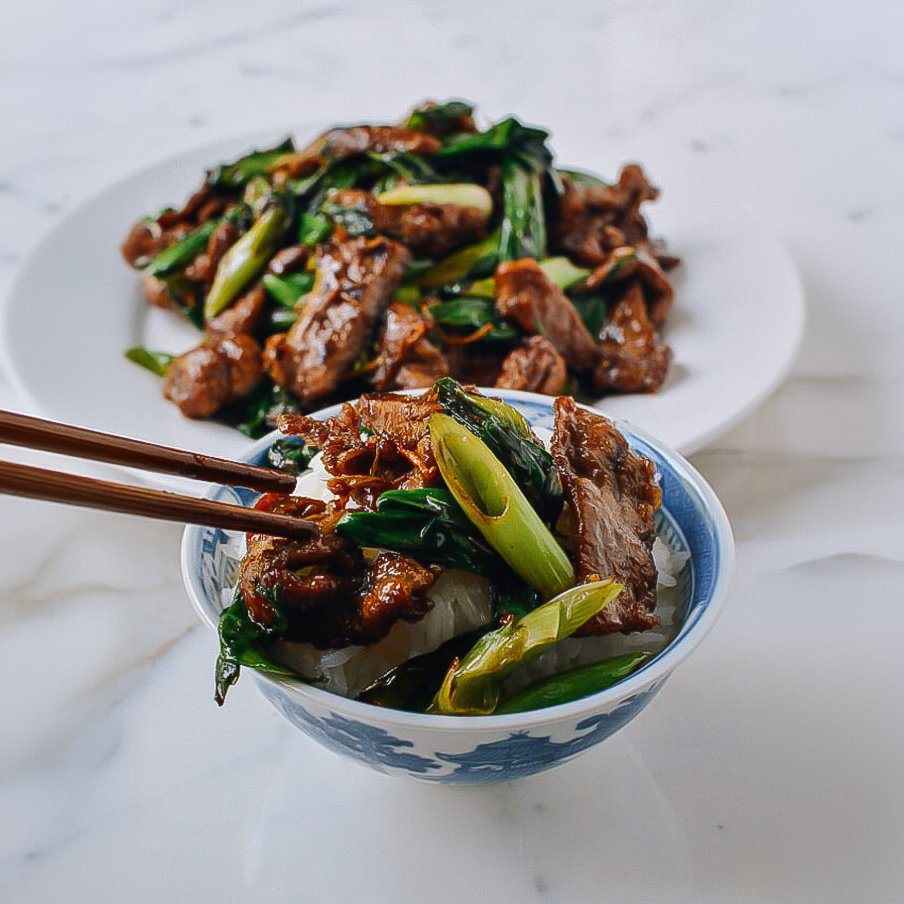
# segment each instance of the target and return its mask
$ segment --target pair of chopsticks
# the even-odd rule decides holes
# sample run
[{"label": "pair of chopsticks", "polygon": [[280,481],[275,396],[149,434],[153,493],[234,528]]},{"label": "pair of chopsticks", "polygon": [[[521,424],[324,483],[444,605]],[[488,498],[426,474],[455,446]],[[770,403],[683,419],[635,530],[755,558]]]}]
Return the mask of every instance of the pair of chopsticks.
[{"label": "pair of chopsticks", "polygon": [[[273,513],[141,487],[131,486],[19,464],[0,462],[0,493],[171,521],[294,538],[306,538],[319,531],[316,525],[295,516]],[[59,453],[70,456],[196,479],[271,492],[292,493],[297,478],[286,473],[71,426],[7,411],[0,411],[0,443]]]}]

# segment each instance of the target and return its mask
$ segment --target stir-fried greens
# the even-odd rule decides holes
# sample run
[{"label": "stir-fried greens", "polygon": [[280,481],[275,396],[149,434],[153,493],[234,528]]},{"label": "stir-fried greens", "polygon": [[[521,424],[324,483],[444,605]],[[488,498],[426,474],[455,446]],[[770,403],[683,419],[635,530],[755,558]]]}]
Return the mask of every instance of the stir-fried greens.
[{"label": "stir-fried greens", "polygon": [[[513,685],[510,678],[567,637],[642,631],[657,626],[653,514],[661,499],[652,463],[633,451],[609,421],[561,396],[555,403],[555,429],[549,453],[516,409],[445,377],[422,395],[367,394],[326,420],[286,413],[278,419],[286,438],[275,441],[270,461],[300,474],[319,449],[328,492],[323,497],[264,495],[256,506],[305,518],[320,528],[311,538],[298,541],[249,534],[234,602],[221,616],[216,698],[220,703],[243,666],[311,682],[319,679],[298,665],[297,650],[328,658],[330,651],[385,647],[393,662],[371,685],[353,690],[363,702],[420,712],[472,715],[520,711],[574,699],[607,687],[638,667],[647,657],[636,653],[560,670],[527,687]],[[432,616],[451,617],[424,652],[404,654],[405,645],[388,636],[400,622],[410,622],[413,635]],[[453,629],[464,583],[480,589],[487,606]]]},{"label": "stir-fried greens", "polygon": [[556,165],[546,131],[508,117],[479,130],[470,103],[457,100],[420,105],[398,124],[335,127],[300,149],[291,139],[215,166],[181,209],[168,208],[135,224],[122,246],[124,258],[143,274],[144,293],[152,304],[178,312],[204,335],[197,348],[176,356],[171,349],[130,349],[127,357],[163,377],[163,392],[189,418],[216,418],[257,437],[272,428],[280,412],[304,412],[366,391],[429,387],[442,376],[473,384],[569,395],[654,391],[663,382],[672,354],[658,337],[674,293],[664,271],[677,264],[650,235],[640,206],[658,195],[637,164],[625,165],[614,183]]}]

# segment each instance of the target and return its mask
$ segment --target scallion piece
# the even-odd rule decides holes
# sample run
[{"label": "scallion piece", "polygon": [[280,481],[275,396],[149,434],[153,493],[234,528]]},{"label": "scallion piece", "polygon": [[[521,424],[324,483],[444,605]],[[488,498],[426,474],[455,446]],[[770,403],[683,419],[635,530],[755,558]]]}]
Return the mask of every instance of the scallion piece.
[{"label": "scallion piece", "polygon": [[551,282],[563,290],[588,277],[591,271],[585,268],[576,266],[565,256],[557,256],[538,261],[540,267]]},{"label": "scallion piece", "polygon": [[[538,264],[550,281],[555,285],[564,290],[590,276],[591,270],[575,266],[567,257],[559,256],[548,258],[538,261]],[[495,298],[495,285],[493,277],[488,278],[474,282],[466,289],[469,295],[488,298]]]},{"label": "scallion piece", "polygon": [[293,309],[300,298],[312,289],[315,279],[314,274],[309,272],[301,272],[282,277],[267,272],[262,278],[261,283],[270,296],[279,304],[286,308]]},{"label": "scallion piece", "polygon": [[224,189],[237,188],[243,186],[256,176],[262,175],[270,169],[291,158],[295,152],[292,138],[288,137],[272,148],[253,151],[232,162],[221,164],[212,170],[209,175],[209,184],[215,188]]},{"label": "scallion piece", "polygon": [[501,260],[510,261],[526,258],[542,259],[546,249],[546,225],[542,191],[541,174],[533,168],[526,166],[516,159],[507,159],[503,165],[503,185],[504,211],[500,229],[499,254]]},{"label": "scallion piece", "polygon": [[434,391],[444,411],[482,440],[495,458],[507,470],[542,520],[550,526],[555,524],[563,506],[563,490],[560,476],[551,455],[535,438],[526,420],[517,410],[501,401],[466,391],[458,382],[447,376],[435,382]]},{"label": "scallion piece", "polygon": [[300,244],[310,247],[316,246],[327,238],[332,231],[332,224],[326,216],[320,213],[305,212],[301,215],[298,230],[298,240]]},{"label": "scallion piece", "polygon": [[151,351],[143,347],[132,347],[125,352],[125,358],[145,368],[160,377],[165,377],[175,356],[167,353]]},{"label": "scallion piece", "polygon": [[406,127],[412,130],[421,130],[431,127],[446,127],[455,126],[461,119],[472,116],[474,105],[466,101],[454,100],[433,106],[426,105],[411,112]]},{"label": "scallion piece", "polygon": [[265,652],[268,646],[284,632],[287,624],[284,615],[277,605],[278,589],[272,592],[273,621],[267,626],[260,624],[252,618],[241,595],[240,588],[236,588],[232,604],[221,613],[218,628],[220,651],[217,661],[215,699],[221,706],[229,689],[237,681],[242,665],[258,671],[288,679],[298,679],[298,675],[274,660]]},{"label": "scallion piece", "polygon": [[485,338],[489,340],[511,340],[519,335],[518,331],[509,323],[501,320],[496,313],[493,302],[488,299],[480,298],[460,297],[447,301],[435,303],[429,307],[429,313],[437,324],[444,327],[460,327],[474,329],[485,328],[488,324],[491,328]]},{"label": "scallion piece", "polygon": [[155,256],[144,269],[145,275],[164,276],[177,270],[192,260],[205,249],[211,236],[219,224],[219,220],[211,220],[199,226]]},{"label": "scallion piece", "polygon": [[434,564],[485,575],[499,563],[492,550],[485,546],[452,496],[440,487],[423,489],[387,491],[380,496],[376,511],[347,511],[338,521],[335,530],[338,535],[350,538],[361,547],[382,548],[404,553],[426,564]]},{"label": "scallion piece", "polygon": [[531,684],[494,709],[496,714],[515,713],[544,708],[580,699],[605,689],[626,677],[638,668],[651,655],[645,652],[620,655],[603,661],[586,665],[542,679]]},{"label": "scallion piece", "polygon": [[499,234],[497,230],[480,242],[462,249],[445,258],[424,272],[413,277],[410,281],[421,288],[434,288],[458,282],[472,276],[484,276],[494,271],[499,258]]},{"label": "scallion piece", "polygon": [[471,183],[455,183],[453,184],[437,184],[403,185],[377,195],[377,200],[380,204],[394,206],[421,204],[428,203],[473,208],[479,210],[485,217],[489,217],[493,209],[492,197],[484,187]]},{"label": "scallion piece", "polygon": [[265,177],[261,176],[253,176],[246,185],[242,197],[244,203],[257,215],[262,211],[273,196],[273,187]]},{"label": "scallion piece", "polygon": [[448,415],[437,413],[430,417],[429,426],[433,452],[446,485],[465,513],[489,544],[523,580],[538,591],[543,599],[550,599],[574,584],[575,576],[570,560],[506,469],[480,439],[466,427]]},{"label": "scallion piece", "polygon": [[559,641],[571,635],[617,597],[623,586],[610,580],[589,583],[570,588],[547,603],[502,627],[483,636],[462,660],[453,662],[431,706],[430,712],[457,715],[486,715],[494,712],[499,700],[502,681],[519,666],[529,661]]},{"label": "scallion piece", "polygon": [[218,266],[214,280],[204,304],[205,319],[210,320],[230,305],[241,292],[264,268],[273,254],[289,223],[289,214],[281,203],[272,203],[262,213],[248,231],[225,253]]}]

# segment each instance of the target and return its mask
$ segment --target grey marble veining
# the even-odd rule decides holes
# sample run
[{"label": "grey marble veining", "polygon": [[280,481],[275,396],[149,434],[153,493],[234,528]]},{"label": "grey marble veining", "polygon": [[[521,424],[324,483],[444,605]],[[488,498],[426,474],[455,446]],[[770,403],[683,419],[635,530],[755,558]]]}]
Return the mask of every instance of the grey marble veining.
[{"label": "grey marble veining", "polygon": [[[901,63],[904,11],[894,3],[610,2],[269,2],[45,0],[7,9],[0,35],[0,294],[43,234],[108,183],[159,159],[236,134],[340,119],[395,118],[419,97],[456,95],[551,126],[562,159],[581,163],[602,145],[644,162],[664,188],[705,183],[705,195],[784,240],[800,269],[808,295],[808,329],[791,376],[754,414],[692,458],[725,502],[738,539],[738,571],[731,599],[712,635],[637,721],[606,743],[559,771],[494,789],[452,789],[392,781],[340,760],[291,731],[243,680],[222,712],[211,702],[215,639],[197,624],[180,587],[177,527],[0,498],[0,901],[462,901],[896,902],[904,899],[904,726],[904,557],[899,508],[904,496],[904,310],[900,264],[904,217],[904,70]],[[22,403],[0,372],[0,408]],[[38,463],[38,455],[3,449],[4,456]]]}]

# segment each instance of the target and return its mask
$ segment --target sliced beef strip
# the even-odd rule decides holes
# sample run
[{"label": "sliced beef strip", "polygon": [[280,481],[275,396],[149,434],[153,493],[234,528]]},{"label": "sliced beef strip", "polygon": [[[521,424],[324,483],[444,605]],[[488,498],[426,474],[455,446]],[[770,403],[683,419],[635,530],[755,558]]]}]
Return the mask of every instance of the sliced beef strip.
[{"label": "sliced beef strip", "polygon": [[311,248],[305,245],[295,244],[282,249],[271,258],[267,268],[268,272],[277,276],[287,275],[298,271],[304,268],[311,254]]},{"label": "sliced beef strip", "polygon": [[441,479],[430,445],[428,426],[429,417],[441,407],[429,393],[421,396],[402,396],[385,393],[372,393],[361,397],[354,405],[344,405],[338,416],[325,421],[294,414],[282,414],[278,420],[280,430],[287,434],[300,436],[309,444],[323,450],[323,465],[332,476],[329,487],[342,500],[350,498],[366,508],[373,509],[380,494],[390,489],[411,489],[439,485]]},{"label": "sliced beef strip", "polygon": [[207,248],[185,269],[185,274],[188,279],[202,283],[207,287],[211,285],[222,257],[239,238],[239,230],[237,226],[228,220],[224,220],[216,228],[208,241]]},{"label": "sliced beef strip", "polygon": [[120,247],[121,254],[129,265],[138,269],[145,266],[162,251],[189,233],[192,227],[187,224],[177,223],[169,228],[163,228],[157,220],[141,220],[132,227]]},{"label": "sliced beef strip", "polygon": [[596,266],[591,273],[580,285],[580,291],[593,291],[603,286],[614,286],[623,281],[633,277],[639,278],[643,291],[643,296],[649,319],[656,328],[661,328],[671,307],[674,297],[674,289],[658,261],[649,242],[641,242],[636,247],[622,246],[614,249],[609,253],[604,262]]},{"label": "sliced beef strip", "polygon": [[496,387],[536,392],[551,395],[558,395],[563,391],[567,380],[567,368],[564,360],[549,341],[541,336],[534,336],[527,339],[518,347],[512,350],[503,361],[501,373],[495,383]]},{"label": "sliced beef strip", "polygon": [[[295,413],[282,413],[277,419],[278,427],[283,434],[301,437],[305,443],[325,451],[330,447],[331,443],[340,443],[341,447],[360,442],[360,419],[356,410],[351,404],[344,404],[337,416],[322,420]],[[329,471],[329,465],[326,461],[325,465]]]},{"label": "sliced beef strip", "polygon": [[[427,568],[404,556],[389,552],[380,553],[370,564],[366,562],[359,547],[331,531],[332,512],[321,501],[291,496],[291,503],[279,502],[279,511],[295,514],[320,524],[321,532],[301,541],[250,533],[240,575],[240,591],[251,616],[261,624],[271,624],[276,605],[288,621],[283,639],[294,642],[309,642],[320,648],[336,648],[354,644],[370,644],[382,639],[399,619],[417,621],[432,607],[426,595],[436,579],[439,569]],[[258,501],[257,507],[272,510],[269,495]]]},{"label": "sliced beef strip", "polygon": [[561,289],[551,282],[535,260],[529,258],[500,264],[494,273],[496,309],[501,316],[515,322],[527,335],[540,335],[545,337],[571,368],[579,372],[593,370],[598,358],[597,343],[587,329],[574,306]]},{"label": "sliced beef strip", "polygon": [[181,210],[171,209],[163,212],[156,219],[147,218],[136,223],[131,229],[120,249],[125,260],[133,267],[142,268],[159,253],[186,235],[197,226],[222,213],[228,203],[226,198],[217,197],[206,181],[189,199]]},{"label": "sliced beef strip", "polygon": [[205,332],[211,336],[220,336],[234,334],[255,334],[262,318],[266,304],[266,292],[260,283],[243,294],[219,314],[205,323]]},{"label": "sliced beef strip", "polygon": [[426,338],[421,338],[415,345],[411,347],[406,358],[396,372],[394,380],[390,388],[399,390],[431,387],[440,378],[449,375],[449,366],[445,355]]},{"label": "sliced beef strip", "polygon": [[667,272],[675,268],[681,264],[681,258],[675,255],[669,251],[664,240],[655,236],[650,241],[650,251],[663,271]]},{"label": "sliced beef strip", "polygon": [[604,263],[612,249],[624,245],[635,245],[648,239],[648,227],[640,211],[640,205],[645,201],[656,200],[659,191],[649,183],[641,167],[636,164],[628,164],[621,170],[617,183],[613,185],[588,184],[563,176],[564,193],[560,199],[558,214],[551,231],[552,247],[585,265],[593,267]]},{"label": "sliced beef strip", "polygon": [[[272,604],[279,585],[291,591],[298,577],[297,570],[312,561],[332,556],[349,569],[357,568],[362,560],[361,552],[328,529],[313,536],[302,543],[266,534],[248,533],[246,537],[246,554],[242,561],[239,580],[242,596],[254,620],[263,625],[270,625],[274,615]],[[254,505],[256,510],[293,516],[318,523],[329,514],[329,505],[321,500],[300,496],[267,493],[261,496]],[[347,556],[344,560],[339,559],[340,554]]]},{"label": "sliced beef strip", "polygon": [[[427,477],[437,474],[437,466],[430,447],[428,419],[442,408],[430,392],[417,396],[398,395],[391,393],[370,393],[362,396],[353,404],[345,404],[337,416],[323,420],[290,413],[280,415],[278,422],[279,428],[284,434],[300,436],[307,443],[323,450],[323,463],[329,474],[338,475],[352,472],[355,468],[357,455],[366,460],[364,450],[377,439],[391,439],[396,446],[411,456],[411,460]],[[366,469],[356,471],[363,474],[370,472]]]},{"label": "sliced beef strip", "polygon": [[330,159],[339,159],[367,151],[378,153],[406,152],[413,154],[432,155],[440,149],[440,143],[434,136],[397,126],[370,125],[331,129],[315,141],[312,145],[323,158]]},{"label": "sliced beef strip", "polygon": [[412,131],[398,126],[354,126],[342,128],[335,128],[327,131],[279,166],[279,171],[293,178],[309,174],[325,161],[343,159],[368,151],[379,153],[406,152],[415,154],[432,155],[440,149],[440,141],[435,137],[423,132]]},{"label": "sliced beef strip", "polygon": [[672,356],[671,347],[659,343],[654,325],[649,319],[640,280],[633,280],[619,300],[610,309],[601,333],[600,360],[592,379],[594,390],[600,393],[613,391],[624,392],[654,392],[665,379]]},{"label": "sliced beef strip", "polygon": [[648,244],[641,244],[636,248],[638,267],[637,272],[642,284],[644,301],[649,319],[655,328],[660,329],[663,325],[674,300],[674,290],[659,261]]},{"label": "sliced beef strip", "polygon": [[159,216],[158,220],[164,228],[168,228],[176,223],[188,223],[199,225],[216,216],[223,210],[228,202],[226,198],[218,195],[217,191],[206,179],[188,199],[180,210],[169,209]]},{"label": "sliced beef strip", "polygon": [[405,244],[416,256],[435,257],[443,255],[459,245],[474,243],[485,236],[486,216],[478,209],[448,204],[425,203],[406,205],[383,205],[368,191],[350,189],[334,191],[330,195],[330,201],[341,206],[355,209],[366,213],[373,223],[376,232],[387,235]]},{"label": "sliced beef strip", "polygon": [[362,426],[375,433],[382,433],[393,437],[403,448],[416,454],[420,460],[428,464],[431,470],[436,467],[430,446],[428,422],[431,416],[442,408],[430,392],[415,396],[408,396],[389,393],[371,393],[362,396],[355,404]]},{"label": "sliced beef strip", "polygon": [[435,582],[439,572],[438,568],[425,567],[408,557],[389,551],[380,553],[367,570],[364,581],[356,596],[356,606],[353,630],[362,642],[372,643],[386,635],[399,618],[413,623],[423,617],[433,606],[425,596]]},{"label": "sliced beef strip", "polygon": [[497,349],[493,343],[472,343],[465,345],[457,345],[447,346],[444,351],[450,370],[450,375],[460,383],[486,387],[495,385],[501,374],[502,365],[507,350],[505,346]]},{"label": "sliced beef strip", "polygon": [[379,390],[428,388],[439,378],[448,375],[449,369],[444,354],[428,339],[428,334],[433,327],[433,321],[429,314],[419,312],[409,305],[395,301],[387,308],[379,341],[376,368],[371,377],[372,384]]},{"label": "sliced beef strip", "polygon": [[193,418],[209,417],[227,403],[247,395],[258,383],[263,373],[260,346],[248,335],[231,335],[207,340],[199,346],[174,359],[168,370],[163,387],[164,396],[175,403],[185,416]]},{"label": "sliced beef strip", "polygon": [[471,244],[483,238],[486,232],[486,214],[474,208],[446,204],[423,203],[410,205],[381,205],[375,223],[377,230],[386,233],[402,242],[418,256],[431,257],[441,256],[462,245]]},{"label": "sliced beef strip", "polygon": [[560,397],[555,402],[555,424],[551,450],[565,490],[567,523],[573,537],[576,570],[580,582],[611,577],[625,586],[618,598],[579,630],[578,634],[589,635],[647,630],[660,622],[655,614],[657,574],[651,550],[655,539],[653,515],[661,500],[661,493],[655,482],[655,464],[630,450],[622,436],[606,418],[578,407],[572,398]]},{"label": "sliced beef strip", "polygon": [[316,284],[299,318],[286,334],[275,334],[267,340],[264,357],[266,370],[276,383],[292,391],[307,406],[332,393],[349,372],[372,335],[386,305],[410,263],[410,255],[404,246],[383,237],[368,239],[362,237],[325,247],[318,256]]},{"label": "sliced beef strip", "polygon": [[593,292],[628,278],[636,274],[638,269],[637,249],[631,246],[619,246],[608,253],[603,262],[595,266],[589,276],[574,287],[581,292]]}]

